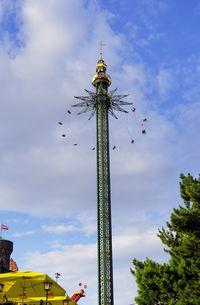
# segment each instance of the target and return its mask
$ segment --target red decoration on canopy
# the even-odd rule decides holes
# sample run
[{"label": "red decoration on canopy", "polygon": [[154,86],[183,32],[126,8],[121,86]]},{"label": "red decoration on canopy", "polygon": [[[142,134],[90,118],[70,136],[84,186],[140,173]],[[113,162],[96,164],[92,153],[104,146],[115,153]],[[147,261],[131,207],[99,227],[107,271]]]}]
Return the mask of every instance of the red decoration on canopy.
[{"label": "red decoration on canopy", "polygon": [[18,267],[15,261],[11,258],[10,260],[10,264],[9,269],[11,271],[18,271]]},{"label": "red decoration on canopy", "polygon": [[[84,289],[81,289],[79,290],[81,291],[75,291],[74,293],[71,297],[72,300],[77,303],[78,302],[80,298],[85,297],[85,291],[83,290],[86,289],[87,287],[87,285],[85,285],[84,284]],[[78,283],[79,286],[83,286],[82,285],[81,281],[80,283]]]},{"label": "red decoration on canopy", "polygon": [[78,302],[80,298],[85,297],[84,291],[82,288],[80,291],[74,292],[74,293],[71,297],[72,300],[77,303]]}]

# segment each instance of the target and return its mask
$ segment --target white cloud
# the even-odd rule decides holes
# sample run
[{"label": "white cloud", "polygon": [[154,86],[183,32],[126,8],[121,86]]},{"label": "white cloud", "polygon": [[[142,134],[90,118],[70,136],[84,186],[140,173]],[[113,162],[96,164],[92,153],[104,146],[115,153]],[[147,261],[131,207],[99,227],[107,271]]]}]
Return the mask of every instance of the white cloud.
[{"label": "white cloud", "polygon": [[[90,300],[96,300],[95,296],[97,291],[96,282],[96,245],[77,245],[67,246],[63,247],[61,251],[54,251],[47,253],[42,254],[38,252],[30,253],[25,257],[26,261],[25,268],[27,269],[36,270],[39,272],[43,272],[47,273],[54,278],[55,271],[61,273],[61,277],[59,283],[66,289],[67,293],[71,296],[76,289],[77,291],[78,284],[79,282],[86,283],[90,289],[88,287],[88,294],[86,300],[87,303]],[[81,302],[84,304],[84,300]]]},{"label": "white cloud", "polygon": [[173,87],[174,86],[174,82],[172,74],[173,73],[169,70],[162,68],[159,72],[158,76],[157,77],[157,82],[161,97],[162,96],[166,96]]},{"label": "white cloud", "polygon": [[88,237],[96,233],[96,219],[95,219],[86,213],[82,213],[84,214],[80,214],[75,217],[73,223],[66,224],[46,225],[42,225],[42,229],[46,232],[54,233],[59,234],[67,233],[71,232],[84,233],[84,235]]},{"label": "white cloud", "polygon": [[123,261],[127,261],[128,259],[132,259],[134,255],[134,257],[139,257],[141,258],[144,254],[145,253],[149,256],[156,256],[156,251],[158,251],[159,255],[160,255],[162,247],[161,242],[157,236],[156,234],[157,230],[154,229],[156,228],[149,228],[140,232],[136,229],[126,228],[125,230],[114,237],[113,243],[113,247],[114,251],[116,254],[116,259],[123,259]]},{"label": "white cloud", "polygon": [[61,248],[63,248],[63,243],[57,240],[54,240],[50,242],[49,243],[50,248],[56,249]]},{"label": "white cloud", "polygon": [[[53,277],[56,271],[57,272],[61,273],[60,283],[66,290],[69,295],[72,295],[77,286],[78,282],[86,283],[88,286],[86,299],[81,301],[84,304],[93,302],[93,303],[97,302],[97,268],[96,263],[97,257],[95,244],[85,244],[87,245],[75,244],[77,245],[64,246],[59,250],[43,253],[37,252],[33,252],[25,254],[25,268],[28,269],[47,273]],[[136,294],[136,288],[133,277],[130,273],[131,262],[134,257],[141,257],[145,252],[147,256],[156,259],[163,260],[161,243],[154,229],[149,229],[142,232],[138,230],[133,230],[129,229],[125,229],[120,232],[113,238],[114,268],[114,279],[116,304],[120,304],[126,294],[126,301],[129,305]]]},{"label": "white cloud", "polygon": [[65,233],[77,231],[77,228],[73,225],[65,225],[67,226],[61,225],[57,225],[53,226],[43,225],[42,228],[45,232],[60,234]]},{"label": "white cloud", "polygon": [[27,236],[35,234],[35,231],[31,231],[33,230],[29,231],[21,232],[16,232],[11,235],[14,237],[20,237]]}]

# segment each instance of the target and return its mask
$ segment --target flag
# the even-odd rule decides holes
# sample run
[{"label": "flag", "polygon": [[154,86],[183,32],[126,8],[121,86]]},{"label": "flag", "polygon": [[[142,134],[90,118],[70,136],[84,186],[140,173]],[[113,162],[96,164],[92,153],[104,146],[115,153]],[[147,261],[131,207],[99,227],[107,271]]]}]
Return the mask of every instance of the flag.
[{"label": "flag", "polygon": [[1,230],[8,230],[8,227],[2,224],[1,226]]}]

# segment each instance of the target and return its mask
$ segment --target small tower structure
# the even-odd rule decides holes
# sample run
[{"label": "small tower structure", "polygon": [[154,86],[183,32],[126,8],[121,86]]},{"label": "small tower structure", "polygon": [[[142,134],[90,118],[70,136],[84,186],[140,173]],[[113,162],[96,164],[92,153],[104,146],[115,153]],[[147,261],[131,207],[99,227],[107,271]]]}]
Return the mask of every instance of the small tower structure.
[{"label": "small tower structure", "polygon": [[9,272],[10,266],[10,256],[13,250],[13,242],[8,240],[6,240],[1,237],[0,238],[0,273],[4,273]]}]

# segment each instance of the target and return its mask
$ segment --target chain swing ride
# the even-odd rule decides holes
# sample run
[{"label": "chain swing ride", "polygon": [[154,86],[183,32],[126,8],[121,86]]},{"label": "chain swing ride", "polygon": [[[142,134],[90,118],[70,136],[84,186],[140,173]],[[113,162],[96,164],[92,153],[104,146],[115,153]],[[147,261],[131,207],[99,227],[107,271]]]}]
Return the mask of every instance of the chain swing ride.
[{"label": "chain swing ride", "polygon": [[[83,101],[76,104],[71,105],[71,107],[79,107],[84,108],[76,114],[79,115],[89,112],[91,112],[88,120],[91,120],[94,115],[95,115],[96,111],[97,102],[98,98],[104,98],[104,94],[103,92],[99,95],[96,93],[86,89],[83,90],[89,94],[86,96],[74,96],[74,98]],[[133,104],[122,100],[122,99],[130,95],[129,94],[119,95],[114,95],[118,88],[116,88],[107,93],[107,105],[109,114],[116,119],[118,119],[114,111],[119,111],[124,113],[129,114],[129,111],[125,110],[120,106],[129,106]],[[134,116],[136,124],[140,126],[142,135],[146,134],[145,123],[147,122],[147,118],[143,116],[137,112],[135,107],[132,107],[130,111]],[[101,71],[98,71],[98,77],[103,78],[106,70],[106,66],[104,62]],[[127,126],[129,137],[130,135],[130,144],[134,144],[136,139],[132,137],[129,127]],[[102,57],[102,47],[104,44],[100,41],[100,61],[103,62]],[[63,132],[60,137],[69,139],[68,132]],[[71,108],[66,110],[66,115],[73,115],[73,110]],[[58,121],[58,125],[65,127],[65,121]],[[110,85],[112,81],[108,74],[106,74],[108,80]],[[115,143],[111,149],[115,150],[117,146]],[[93,151],[97,148],[92,145],[91,150]],[[140,116],[140,122],[139,124],[137,116]],[[72,144],[75,146],[78,146],[78,142]],[[101,65],[97,64],[97,71]],[[69,129],[69,125],[67,122],[68,127]],[[92,81],[93,83],[94,77]]]},{"label": "chain swing ride", "polygon": [[[117,119],[115,112],[116,111],[122,112],[127,114],[129,112],[122,107],[125,106],[129,106],[133,104],[122,100],[129,95],[125,94],[115,94],[117,88],[108,92],[108,88],[111,84],[111,77],[106,73],[107,69],[107,66],[102,58],[102,41],[100,44],[100,58],[98,61],[96,68],[96,72],[92,80],[92,85],[96,88],[96,93],[85,89],[88,95],[84,96],[75,96],[75,99],[82,101],[75,104],[71,107],[79,107],[83,109],[77,113],[79,115],[90,111],[89,120],[96,114],[96,147],[92,146],[92,151],[96,149],[97,163],[97,220],[98,270],[98,295],[99,305],[113,305],[113,287],[112,252],[112,236],[111,213],[111,202],[110,179],[110,167],[109,144],[109,114]],[[142,128],[141,133],[146,135],[146,129],[144,128],[147,118],[143,117],[140,125]],[[66,111],[67,115],[71,115],[72,113],[71,108]],[[132,107],[131,111],[135,116],[136,108]],[[134,144],[135,140],[132,137],[129,143]],[[64,122],[60,121],[57,123],[62,126]],[[62,133],[62,137],[66,138],[66,133]],[[116,150],[116,144],[111,149]],[[78,142],[72,144],[77,147]]]},{"label": "chain swing ride", "polygon": [[[129,117],[134,116],[135,123],[137,127],[139,127],[141,131],[140,131],[143,135],[147,133],[146,131],[145,124],[148,121],[147,118],[138,113],[137,112],[135,107],[132,107],[129,112],[120,106],[129,106],[133,104],[131,103],[120,100],[128,96],[128,94],[124,95],[114,95],[114,91],[115,93],[117,89],[116,87],[115,89],[109,92],[108,95],[109,100],[108,101],[108,111],[110,115],[116,119],[119,119],[113,111],[120,111],[126,113]],[[89,121],[95,115],[96,109],[96,100],[97,96],[95,93],[85,89],[85,91],[90,94],[87,96],[75,96],[74,98],[81,100],[81,102],[70,106],[73,107],[82,107],[83,109],[75,114],[80,115],[88,112],[92,112],[91,113],[88,119]],[[69,121],[66,117],[69,115],[70,116],[74,114],[72,108],[66,110],[66,116],[62,121],[57,121],[58,125],[63,128],[63,133],[61,133],[61,138],[67,138],[67,140],[72,141],[69,134],[70,126],[71,125]],[[130,129],[129,123],[127,118],[127,133],[130,138],[129,143],[134,145],[135,140]],[[80,142],[76,141],[78,142],[73,143],[74,146],[78,146]],[[115,143],[111,149],[115,150],[117,146]],[[95,146],[91,146],[91,150],[93,151],[97,148]],[[79,131],[79,137],[82,130],[81,127]],[[68,130],[66,132],[66,125]]]},{"label": "chain swing ride", "polygon": [[[74,96],[74,98],[83,101],[76,104],[71,105],[71,107],[79,107],[84,108],[76,114],[79,115],[84,113],[91,112],[88,121],[95,115],[96,111],[97,103],[98,99],[103,99],[105,94],[103,87],[102,92],[99,94],[86,89],[83,90],[89,94],[85,96]],[[116,119],[118,119],[114,111],[119,111],[127,114],[130,112],[120,106],[129,106],[133,104],[122,100],[130,94],[125,94],[115,95],[117,87],[106,94],[108,113]],[[106,75],[110,87],[111,79],[107,73],[105,75],[106,67],[107,67],[102,59],[102,47],[104,44],[100,41],[100,60],[101,62],[97,64],[96,72],[98,72],[98,78],[101,79]],[[132,107],[130,113],[134,114],[134,120],[135,118],[136,125],[140,125],[141,131],[142,134],[146,134],[145,124],[148,119],[137,112],[135,107]],[[135,139],[131,135],[129,127],[127,125],[128,133],[131,136],[130,143],[133,144],[135,143]],[[73,110],[71,108],[66,110],[66,115],[71,115]],[[58,125],[65,126],[64,121],[58,121]],[[66,138],[68,133],[64,132],[61,135],[61,137]],[[140,124],[138,123],[137,114],[140,118]],[[77,142],[72,144],[75,146],[79,146]],[[116,145],[114,145],[112,150],[116,150]],[[92,146],[91,150],[95,150],[95,146]],[[93,84],[94,77],[91,83]],[[67,124],[67,125],[69,129],[69,124]],[[103,61],[103,66],[102,64]]]}]

